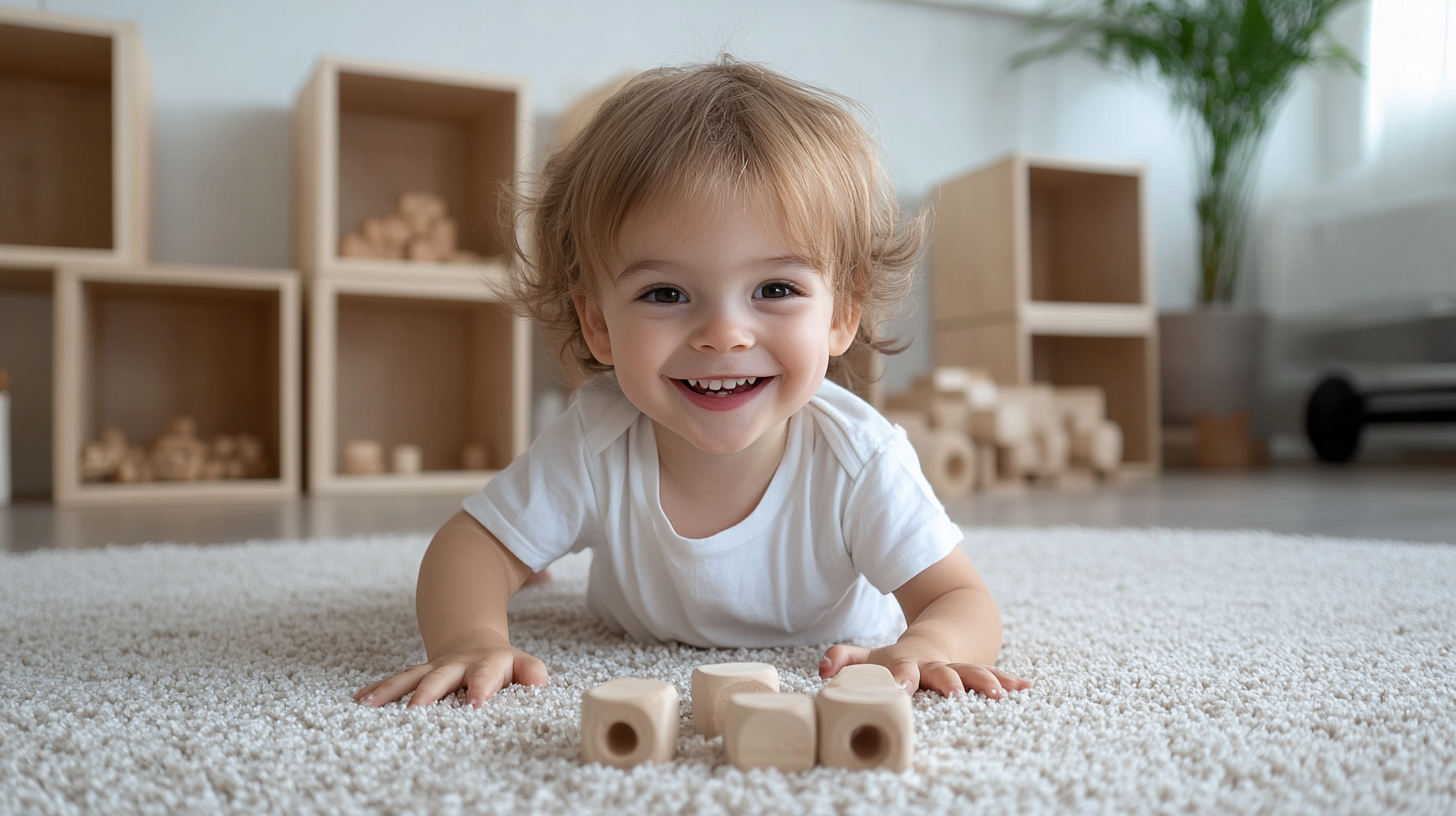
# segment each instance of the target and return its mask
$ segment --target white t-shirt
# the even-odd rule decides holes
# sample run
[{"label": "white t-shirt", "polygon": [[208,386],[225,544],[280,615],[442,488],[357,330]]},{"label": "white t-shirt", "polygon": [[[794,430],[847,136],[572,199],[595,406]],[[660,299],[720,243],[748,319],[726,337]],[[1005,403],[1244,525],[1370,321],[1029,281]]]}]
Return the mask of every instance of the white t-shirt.
[{"label": "white t-shirt", "polygon": [[606,373],[580,388],[568,409],[536,438],[530,449],[464,502],[464,508],[535,572],[569,552],[593,549],[587,599],[589,610],[613,629],[643,640],[674,641],[701,647],[766,647],[847,641],[890,642],[904,630],[905,619],[891,592],[948,554],[962,537],[922,475],[916,454],[902,431],[849,391],[826,381],[808,405],[789,420],[787,449],[759,505],[739,524],[701,540],[679,537],[660,506],[654,423],[623,396],[614,375]]}]

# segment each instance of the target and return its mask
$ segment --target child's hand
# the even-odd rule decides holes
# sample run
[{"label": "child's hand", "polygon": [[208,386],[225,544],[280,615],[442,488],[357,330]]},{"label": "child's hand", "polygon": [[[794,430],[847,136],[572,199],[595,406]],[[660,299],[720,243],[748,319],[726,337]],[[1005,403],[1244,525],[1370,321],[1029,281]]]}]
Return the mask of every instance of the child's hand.
[{"label": "child's hand", "polygon": [[375,708],[399,700],[412,692],[408,707],[429,705],[461,688],[466,688],[466,704],[478,709],[499,690],[513,683],[531,686],[545,685],[549,680],[543,661],[512,647],[503,638],[487,644],[474,643],[466,647],[443,652],[438,659],[417,665],[367,686],[354,695],[355,702]]},{"label": "child's hand", "polygon": [[820,676],[825,679],[833,678],[848,664],[875,663],[888,667],[897,682],[908,692],[921,688],[937,691],[947,697],[963,694],[969,689],[992,699],[1000,699],[1008,692],[1031,688],[1031,682],[992,666],[949,661],[944,653],[928,645],[903,639],[893,645],[874,650],[850,645],[836,645],[829,648],[819,666]]}]

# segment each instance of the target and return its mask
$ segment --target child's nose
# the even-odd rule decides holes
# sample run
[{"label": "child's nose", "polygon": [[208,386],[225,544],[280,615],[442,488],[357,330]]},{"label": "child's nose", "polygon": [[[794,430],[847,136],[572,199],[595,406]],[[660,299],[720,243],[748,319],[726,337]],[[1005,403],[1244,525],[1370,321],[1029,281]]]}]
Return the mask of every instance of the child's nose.
[{"label": "child's nose", "polygon": [[747,322],[730,307],[725,306],[710,309],[704,313],[702,319],[695,328],[690,341],[693,348],[699,351],[712,351],[720,353],[744,350],[751,348],[754,342],[753,335]]}]

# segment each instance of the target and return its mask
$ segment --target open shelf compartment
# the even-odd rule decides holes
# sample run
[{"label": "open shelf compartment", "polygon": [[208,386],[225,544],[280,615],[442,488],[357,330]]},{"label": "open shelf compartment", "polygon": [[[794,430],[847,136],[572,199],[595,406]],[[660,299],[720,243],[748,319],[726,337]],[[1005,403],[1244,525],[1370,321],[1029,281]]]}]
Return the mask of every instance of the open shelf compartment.
[{"label": "open shelf compartment", "polygon": [[[185,267],[105,268],[63,267],[56,284],[57,320],[56,442],[54,456],[54,495],[58,506],[288,498],[299,491],[299,406],[300,308],[297,274],[291,271]],[[218,436],[247,435],[261,442],[261,466],[246,476],[211,480],[93,481],[83,477],[83,447],[100,439],[107,429],[119,429],[131,445],[151,446],[177,417],[191,418],[198,442],[211,447]]]},{"label": "open shelf compartment", "polygon": [[53,437],[54,306],[52,270],[0,266],[0,367],[9,373],[11,479],[12,495],[17,499],[46,499],[51,496],[52,486],[51,448]]},{"label": "open shelf compartment", "polygon": [[131,24],[0,7],[0,148],[0,264],[137,263],[147,255],[148,201],[147,191],[150,117],[145,59],[137,32]]},{"label": "open shelf compartment", "polygon": [[[501,192],[514,182],[524,165],[529,123],[525,81],[516,78],[340,58],[321,58],[295,103],[297,262],[308,273],[338,269],[400,275],[420,266],[454,268],[460,276],[479,275],[478,267],[497,265],[505,253],[497,228]],[[425,191],[441,198],[456,224],[457,247],[478,257],[475,262],[445,263],[340,256],[340,243],[346,234],[358,231],[366,219],[394,213],[401,194]]]},{"label": "open shelf compartment", "polygon": [[[375,493],[455,493],[469,495],[526,448],[529,442],[530,326],[497,300],[491,289],[477,281],[463,285],[452,276],[423,273],[404,283],[339,273],[315,278],[310,290],[309,492],[319,495],[355,495]],[[345,472],[345,447],[350,441],[377,442],[383,455],[383,473]],[[394,473],[392,451],[401,444],[419,447],[420,473]],[[485,463],[467,462],[466,446],[480,446],[485,452]]]}]

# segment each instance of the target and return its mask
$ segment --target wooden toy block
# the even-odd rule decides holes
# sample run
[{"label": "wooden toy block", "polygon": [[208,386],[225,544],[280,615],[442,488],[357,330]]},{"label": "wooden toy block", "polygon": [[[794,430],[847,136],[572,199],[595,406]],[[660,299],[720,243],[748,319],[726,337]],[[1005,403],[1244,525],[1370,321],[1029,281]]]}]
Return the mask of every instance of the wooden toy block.
[{"label": "wooden toy block", "polygon": [[639,678],[623,678],[601,684],[583,693],[581,719],[582,761],[626,768],[646,762],[667,762],[675,757],[678,726],[678,695],[674,686],[662,681]]},{"label": "wooden toy block", "polygon": [[1106,395],[1103,388],[1095,386],[1083,386],[1081,387],[1059,387],[1054,389],[1053,397],[1055,409],[1063,423],[1070,431],[1087,433],[1092,431],[1106,419]]},{"label": "wooden toy block", "polygon": [[1069,466],[1059,472],[1047,482],[1052,486],[1061,490],[1089,490],[1097,486],[1097,478],[1095,472],[1090,467],[1080,466]]},{"label": "wooden toy block", "polygon": [[994,445],[984,444],[978,444],[976,448],[976,481],[977,489],[983,491],[990,490],[997,482],[999,477],[998,468],[998,451]]},{"label": "wooden toy block", "polygon": [[362,235],[355,233],[350,233],[343,236],[340,240],[339,253],[340,257],[365,258],[373,258],[386,257],[381,249],[377,247]]},{"label": "wooden toy block", "polygon": [[976,442],[996,446],[1008,446],[1023,443],[1032,437],[1032,428],[1031,417],[1024,405],[1002,402],[989,409],[971,411],[969,417],[969,433]]},{"label": "wooden toy block", "polygon": [[1052,479],[1070,465],[1070,436],[1067,431],[1059,427],[1051,427],[1042,430],[1037,436],[1038,459],[1036,473],[1039,479]]},{"label": "wooden toy block", "polygon": [[932,428],[927,430],[907,431],[907,435],[919,458],[922,472],[941,501],[953,500],[969,493],[975,487],[975,445],[965,432]]},{"label": "wooden toy block", "polygon": [[422,451],[418,445],[396,445],[393,449],[391,455],[391,462],[393,473],[407,475],[416,475],[420,473],[422,468]]},{"label": "wooden toy block", "polygon": [[971,408],[961,392],[937,393],[930,389],[927,381],[923,381],[915,389],[886,397],[886,407],[890,410],[919,412],[927,417],[931,428],[966,431]]},{"label": "wooden toy block", "polygon": [[406,246],[412,234],[409,223],[402,217],[395,215],[389,215],[368,219],[364,222],[363,237],[380,253],[379,257],[392,258],[404,258]]},{"label": "wooden toy block", "polygon": [[908,432],[919,431],[928,431],[930,427],[928,417],[924,414],[918,411],[898,409],[889,409],[883,414],[888,421],[903,428]]},{"label": "wooden toy block", "polygon": [[385,472],[382,444],[374,440],[349,440],[344,444],[342,473],[359,475],[378,474]]},{"label": "wooden toy block", "polygon": [[838,674],[828,682],[827,687],[860,686],[893,688],[899,689],[889,669],[883,665],[870,663],[848,665],[842,668]]},{"label": "wooden toy block", "polygon": [[998,473],[1000,478],[1020,480],[1037,472],[1040,466],[1040,452],[1034,441],[1028,440],[1011,446],[999,446],[998,451]]},{"label": "wooden toy block", "polygon": [[1111,420],[1106,420],[1090,433],[1076,433],[1072,434],[1071,457],[1073,463],[1089,466],[1101,476],[1116,471],[1122,461],[1123,441],[1121,427]]},{"label": "wooden toy block", "polygon": [[914,751],[913,720],[909,695],[899,688],[861,685],[825,687],[816,698],[816,711],[818,722],[820,763],[825,766],[858,769],[876,768],[902,772],[910,767]]},{"label": "wooden toy block", "polygon": [[1060,425],[1055,407],[1054,389],[1046,385],[1029,385],[1025,386],[1003,386],[998,390],[1002,403],[1021,406],[1028,415],[1033,432]]},{"label": "wooden toy block", "polygon": [[1198,467],[1211,468],[1248,468],[1254,463],[1253,446],[1249,431],[1249,415],[1246,410],[1224,415],[1198,414],[1194,416],[1196,433],[1195,460]]},{"label": "wooden toy block", "polygon": [[727,706],[723,727],[724,747],[729,761],[740,770],[770,767],[786,772],[806,771],[815,766],[817,755],[817,720],[814,701],[806,695],[794,693],[779,693],[745,692],[732,695]]},{"label": "wooden toy block", "polygon": [[[999,401],[999,388],[986,370],[953,366],[939,366],[932,371],[928,378],[929,387],[939,393],[956,393],[964,396],[973,409],[984,410],[993,406]],[[917,385],[923,380],[917,378]]]},{"label": "wooden toy block", "polygon": [[776,668],[766,663],[748,662],[733,662],[700,666],[694,670],[691,682],[692,703],[694,727],[698,733],[709,739],[721,735],[726,708],[732,695],[743,692],[778,692],[780,687]]},{"label": "wooden toy block", "polygon": [[444,200],[439,196],[429,192],[411,191],[400,195],[397,206],[398,213],[408,221],[427,225],[434,220],[444,217],[447,210]]}]

